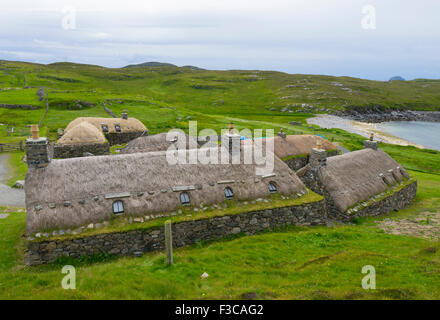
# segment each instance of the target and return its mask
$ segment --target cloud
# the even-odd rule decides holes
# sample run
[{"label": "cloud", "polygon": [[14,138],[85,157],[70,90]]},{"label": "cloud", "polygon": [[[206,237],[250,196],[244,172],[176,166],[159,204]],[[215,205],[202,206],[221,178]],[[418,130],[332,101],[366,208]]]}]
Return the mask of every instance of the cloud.
[{"label": "cloud", "polygon": [[[69,60],[76,62],[99,64],[112,67],[117,67],[132,63],[156,60],[184,65],[189,64],[218,69],[271,69],[294,73],[312,73],[356,76],[377,79],[386,79],[398,73],[406,78],[421,77],[438,77],[440,45],[440,22],[436,16],[440,9],[440,3],[435,0],[421,0],[414,2],[395,0],[372,0],[368,1],[376,10],[377,29],[367,31],[361,28],[363,0],[273,0],[269,1],[249,0],[204,0],[159,0],[139,1],[131,0],[83,1],[47,0],[39,1],[17,0],[5,4],[0,13],[0,59],[6,59],[14,54],[28,60],[48,62]],[[66,28],[63,23],[73,17],[75,29]]]}]

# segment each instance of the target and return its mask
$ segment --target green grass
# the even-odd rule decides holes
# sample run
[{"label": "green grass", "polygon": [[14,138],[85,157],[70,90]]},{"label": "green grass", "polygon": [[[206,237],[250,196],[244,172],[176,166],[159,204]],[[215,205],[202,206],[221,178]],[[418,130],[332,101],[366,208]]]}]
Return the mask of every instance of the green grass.
[{"label": "green grass", "polygon": [[[45,266],[33,267],[22,267],[22,256],[24,244],[23,233],[25,222],[25,213],[11,212],[9,217],[0,221],[0,298],[6,299],[240,299],[255,291],[261,299],[440,299],[439,281],[440,243],[412,237],[386,234],[375,225],[374,221],[387,218],[396,219],[415,215],[423,210],[440,210],[440,176],[426,173],[410,172],[419,180],[419,191],[415,201],[410,208],[379,218],[367,218],[355,225],[347,225],[331,227],[289,227],[252,236],[239,236],[227,238],[216,242],[202,242],[192,246],[174,250],[175,265],[166,267],[164,254],[160,252],[146,254],[141,258],[102,256],[73,260],[66,259]],[[74,292],[61,289],[62,268],[66,263],[76,266],[77,288]],[[375,265],[377,276],[377,290],[364,291],[361,286],[362,275],[361,270],[364,265]],[[199,279],[203,271],[209,274],[208,280]]]},{"label": "green grass", "polygon": [[22,160],[26,153],[22,152],[14,152],[9,154],[8,161],[8,166],[9,164],[11,174],[7,182],[8,186],[13,186],[17,180],[25,180],[25,176],[27,171],[27,166]]},{"label": "green grass", "polygon": [[[19,104],[30,104],[41,107],[37,110],[15,110],[0,108],[0,122],[21,128],[26,125],[39,122],[45,111],[45,103],[38,100],[36,93],[39,86],[49,87],[49,101],[50,109],[44,124],[48,126],[48,133],[51,138],[55,138],[57,129],[65,126],[78,116],[108,116],[103,107],[104,102],[117,116],[126,108],[130,115],[138,118],[145,123],[152,133],[162,132],[171,128],[187,128],[186,117],[190,116],[198,121],[200,129],[206,128],[223,129],[232,118],[239,118],[243,122],[247,120],[286,124],[290,121],[298,121],[304,123],[308,115],[303,113],[281,113],[282,108],[289,107],[293,110],[299,110],[292,106],[306,103],[316,107],[315,112],[319,109],[331,111],[354,107],[362,107],[380,106],[384,108],[439,110],[440,104],[440,80],[422,80],[385,82],[341,77],[289,74],[267,71],[216,71],[171,67],[150,67],[119,69],[110,69],[96,66],[62,63],[47,65],[4,61],[0,61],[0,82],[3,89],[0,93],[0,103]],[[94,105],[78,107],[78,101],[88,102]],[[23,75],[26,75],[27,85],[35,88],[24,88]],[[352,89],[352,93],[343,90],[343,86]],[[334,84],[341,83],[342,87]]]},{"label": "green grass", "polygon": [[[10,208],[0,208],[0,212],[9,212],[10,216],[0,221],[0,299],[240,299],[255,291],[261,299],[440,299],[440,243],[419,238],[386,234],[376,224],[376,220],[411,218],[424,211],[440,212],[440,152],[382,144],[381,148],[407,168],[418,181],[418,194],[410,208],[376,218],[359,219],[355,225],[338,225],[334,227],[290,227],[250,236],[234,236],[215,242],[204,242],[175,250],[173,267],[166,267],[163,252],[150,253],[138,258],[103,255],[73,260],[66,259],[47,265],[36,267],[23,267],[25,214]],[[249,81],[254,71],[221,71],[193,70],[172,67],[154,68],[110,69],[94,66],[63,63],[43,65],[0,61],[0,103],[31,104],[41,107],[35,111],[0,108],[0,122],[22,129],[26,125],[39,122],[44,113],[44,103],[37,100],[36,89],[23,89],[25,73],[28,86],[46,86],[52,88],[49,92],[50,110],[40,132],[54,141],[57,129],[79,116],[108,116],[102,106],[104,102],[117,116],[125,109],[145,123],[152,134],[175,128],[188,129],[188,117],[198,121],[198,128],[225,129],[232,120],[238,129],[283,129],[288,134],[320,134],[350,150],[363,148],[363,137],[337,129],[324,129],[304,125],[312,114],[279,112],[290,104],[307,103],[333,111],[351,106],[366,107],[378,105],[388,108],[400,108],[438,110],[440,103],[440,80],[419,80],[389,83],[342,77],[291,75],[275,72],[258,72],[258,81]],[[61,289],[61,267],[72,263],[77,269],[77,290],[68,291]],[[375,265],[377,274],[377,290],[367,292],[361,288],[362,266]],[[21,161],[22,153],[12,153],[9,161],[14,171],[10,182],[24,178],[26,167]],[[27,137],[18,133],[7,137],[5,127],[0,126],[0,143],[21,141]],[[332,84],[336,81],[354,90],[351,94]],[[77,100],[89,102],[95,106],[76,108]],[[199,279],[204,271],[210,275],[208,279]],[[303,125],[289,125],[292,120]],[[137,224],[126,228],[138,228]]]}]

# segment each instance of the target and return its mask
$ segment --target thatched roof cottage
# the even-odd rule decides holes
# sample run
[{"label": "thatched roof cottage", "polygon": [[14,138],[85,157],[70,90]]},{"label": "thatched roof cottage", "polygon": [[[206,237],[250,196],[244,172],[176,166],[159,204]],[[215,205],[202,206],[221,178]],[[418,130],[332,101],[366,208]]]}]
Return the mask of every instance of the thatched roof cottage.
[{"label": "thatched roof cottage", "polygon": [[383,151],[377,148],[377,143],[369,141],[373,148],[367,148],[342,155],[326,158],[325,150],[314,148],[312,152],[310,162],[307,166],[297,172],[298,175],[309,188],[325,197],[329,216],[344,221],[348,221],[356,217],[375,216],[406,207],[416,195],[417,182],[411,178],[405,168]]},{"label": "thatched roof cottage", "polygon": [[[163,151],[167,151],[172,145],[177,149],[190,149],[199,147],[196,139],[186,134],[183,135],[184,139],[178,138],[176,135],[175,139],[167,139],[168,133],[161,133],[155,135],[147,136],[143,136],[135,139],[129,142],[126,147],[121,150],[121,154],[126,154],[144,152]],[[174,138],[171,134],[168,138]]]},{"label": "thatched roof cottage", "polygon": [[[29,235],[44,230],[73,228],[110,219],[114,216],[122,214],[133,217],[163,213],[178,210],[180,206],[187,205],[201,206],[222,203],[228,199],[253,200],[266,197],[275,192],[285,195],[305,194],[305,186],[297,176],[282,161],[275,157],[273,174],[265,176],[257,175],[256,164],[244,164],[243,153],[238,164],[203,164],[198,161],[196,164],[170,164],[167,160],[167,151],[126,154],[114,156],[103,156],[53,160],[44,159],[44,166],[32,165],[27,173],[25,186],[27,213],[26,230]],[[174,151],[184,155],[188,159],[196,155],[198,159],[207,152],[218,152],[219,161],[221,156],[221,148],[209,148]],[[252,146],[243,146],[243,152]],[[40,147],[37,156],[42,154]],[[33,161],[32,156],[27,161]]]},{"label": "thatched roof cottage", "polygon": [[[326,150],[329,157],[339,154],[338,153],[337,147],[327,140],[317,135],[287,135],[282,132],[280,132],[277,136],[263,139],[263,146],[265,146],[266,139],[273,139],[274,151],[275,155],[287,164],[294,171],[298,170],[305,166],[309,162],[310,150],[320,144],[321,144],[322,148]],[[249,144],[253,143],[253,140],[244,140],[242,144]]]},{"label": "thatched roof cottage", "polygon": [[128,118],[125,112],[122,118],[104,118],[82,117],[76,119],[69,124],[60,138],[55,145],[54,150],[54,158],[66,158],[81,157],[88,154],[99,155],[110,154],[110,145],[125,143],[143,135],[148,135],[148,130],[140,121],[134,118]]}]

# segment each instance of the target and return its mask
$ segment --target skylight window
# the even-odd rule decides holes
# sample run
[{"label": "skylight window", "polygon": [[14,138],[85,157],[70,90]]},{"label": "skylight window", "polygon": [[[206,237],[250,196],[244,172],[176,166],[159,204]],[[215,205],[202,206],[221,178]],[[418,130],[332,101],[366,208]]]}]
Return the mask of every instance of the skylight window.
[{"label": "skylight window", "polygon": [[184,192],[180,194],[180,199],[182,204],[185,205],[189,205],[190,203],[190,198],[188,193]]},{"label": "skylight window", "polygon": [[121,132],[121,127],[117,124],[116,123],[115,128],[116,132]]},{"label": "skylight window", "polygon": [[231,199],[234,197],[234,194],[231,188],[227,187],[224,191],[226,199],[230,200]]},{"label": "skylight window", "polygon": [[272,192],[272,194],[277,192],[277,187],[275,183],[274,182],[270,182],[269,185],[269,190],[271,194]]},{"label": "skylight window", "polygon": [[119,200],[113,203],[113,210],[114,214],[120,214],[124,213],[124,209],[123,202]]},{"label": "skylight window", "polygon": [[108,126],[104,124],[100,125],[102,126],[102,130],[104,133],[108,133],[109,132],[108,127]]}]

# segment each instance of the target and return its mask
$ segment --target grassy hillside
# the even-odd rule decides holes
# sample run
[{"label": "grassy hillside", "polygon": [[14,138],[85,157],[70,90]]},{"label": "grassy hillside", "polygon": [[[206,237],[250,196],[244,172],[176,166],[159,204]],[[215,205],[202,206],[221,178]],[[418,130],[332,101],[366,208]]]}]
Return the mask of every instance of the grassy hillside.
[{"label": "grassy hillside", "polygon": [[233,118],[240,120],[278,118],[284,123],[296,116],[300,118],[307,113],[329,112],[346,108],[380,106],[392,108],[440,110],[440,80],[395,81],[389,82],[372,81],[346,77],[299,75],[265,71],[219,71],[199,70],[189,67],[181,67],[167,66],[155,67],[150,66],[112,69],[97,66],[66,63],[59,63],[44,65],[16,62],[0,61],[0,104],[23,104],[37,106],[38,110],[7,109],[0,106],[0,123],[22,127],[31,123],[39,123],[45,112],[45,102],[40,100],[36,93],[41,86],[49,88],[49,111],[43,123],[53,135],[58,127],[64,127],[73,119],[79,116],[110,116],[104,109],[104,105],[118,115],[126,108],[132,116],[137,117],[146,124],[153,133],[160,132],[173,127],[187,128],[187,117],[198,120],[200,128],[222,128]]},{"label": "grassy hillside", "polygon": [[[171,267],[165,267],[163,252],[149,253],[140,258],[101,256],[75,260],[65,260],[39,267],[23,267],[25,215],[22,209],[0,208],[0,214],[10,214],[0,222],[0,299],[7,299],[138,299],[246,299],[252,297],[269,299],[439,299],[440,225],[434,218],[420,218],[431,214],[440,217],[440,152],[400,146],[381,144],[382,148],[403,165],[418,179],[419,189],[415,202],[407,209],[381,217],[355,221],[357,225],[337,225],[330,227],[292,227],[248,237],[237,236],[212,243],[203,243],[175,250],[175,264]],[[361,149],[364,138],[338,129],[329,130],[305,125],[306,119],[314,113],[337,110],[350,106],[368,107],[372,105],[415,109],[438,110],[440,103],[440,81],[428,80],[381,82],[341,77],[291,75],[275,72],[245,71],[211,71],[168,66],[110,69],[94,66],[63,63],[44,65],[0,61],[0,104],[23,104],[37,106],[37,110],[9,109],[0,107],[0,123],[12,125],[20,130],[6,135],[5,126],[0,126],[0,142],[20,141],[29,131],[23,126],[39,122],[45,113],[45,103],[35,94],[41,85],[49,88],[49,108],[40,133],[55,139],[57,129],[79,116],[109,116],[104,105],[118,115],[125,109],[145,123],[153,134],[175,127],[187,129],[189,118],[198,121],[199,128],[223,129],[233,120],[238,129],[272,128],[277,130],[282,126],[287,133],[305,133],[320,134],[351,150]],[[67,291],[61,288],[62,268],[66,263],[77,267],[77,290]],[[361,288],[362,266],[375,265],[377,273],[377,290],[367,292]],[[22,163],[23,152],[15,152],[9,158],[13,174],[9,184],[25,177],[26,165]],[[394,235],[384,231],[380,223],[389,220],[398,225],[407,219],[412,227]],[[299,109],[295,106],[303,103],[314,106]],[[210,276],[203,281],[199,278],[206,271]],[[427,237],[426,229],[435,239]]]}]

